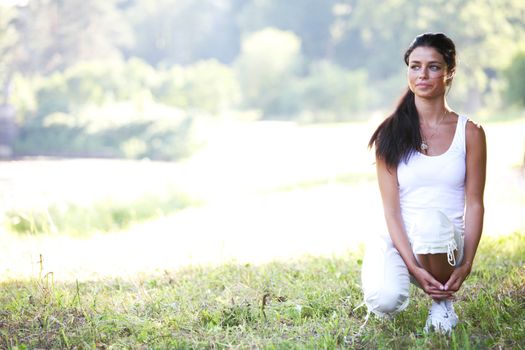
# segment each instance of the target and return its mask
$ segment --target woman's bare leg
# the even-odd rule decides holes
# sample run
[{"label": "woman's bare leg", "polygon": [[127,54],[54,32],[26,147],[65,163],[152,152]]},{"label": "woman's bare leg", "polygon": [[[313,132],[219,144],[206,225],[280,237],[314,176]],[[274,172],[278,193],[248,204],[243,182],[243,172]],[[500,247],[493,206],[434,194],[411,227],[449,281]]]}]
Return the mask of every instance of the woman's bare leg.
[{"label": "woman's bare leg", "polygon": [[447,282],[455,268],[449,264],[446,252],[438,254],[418,254],[417,257],[421,266],[430,273],[441,283],[444,284]]}]

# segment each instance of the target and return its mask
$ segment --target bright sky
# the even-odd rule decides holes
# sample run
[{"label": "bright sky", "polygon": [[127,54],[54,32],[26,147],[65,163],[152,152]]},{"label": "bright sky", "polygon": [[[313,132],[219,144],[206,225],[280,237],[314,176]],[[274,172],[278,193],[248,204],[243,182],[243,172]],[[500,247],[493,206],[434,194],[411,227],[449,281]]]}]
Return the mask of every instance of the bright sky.
[{"label": "bright sky", "polygon": [[11,7],[9,6],[27,6],[29,2],[29,0],[0,0],[0,5]]}]

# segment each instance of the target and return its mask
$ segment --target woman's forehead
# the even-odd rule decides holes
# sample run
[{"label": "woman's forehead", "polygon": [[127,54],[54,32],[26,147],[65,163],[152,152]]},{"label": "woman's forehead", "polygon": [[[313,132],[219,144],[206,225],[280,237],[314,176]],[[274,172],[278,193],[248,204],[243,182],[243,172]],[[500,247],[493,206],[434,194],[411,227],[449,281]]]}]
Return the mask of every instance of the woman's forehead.
[{"label": "woman's forehead", "polygon": [[430,62],[430,61],[434,62],[445,63],[443,57],[435,48],[426,46],[419,46],[414,49],[411,53],[409,57],[409,61],[419,61]]}]

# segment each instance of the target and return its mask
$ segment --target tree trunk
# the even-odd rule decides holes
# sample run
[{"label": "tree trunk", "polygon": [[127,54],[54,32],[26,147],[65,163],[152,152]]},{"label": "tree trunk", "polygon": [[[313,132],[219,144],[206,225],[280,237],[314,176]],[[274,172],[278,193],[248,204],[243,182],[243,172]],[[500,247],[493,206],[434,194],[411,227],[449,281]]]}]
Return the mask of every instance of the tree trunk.
[{"label": "tree trunk", "polygon": [[17,131],[15,118],[16,114],[14,106],[9,103],[11,90],[11,74],[8,74],[3,83],[2,101],[0,101],[0,159],[10,159],[13,154],[13,147]]},{"label": "tree trunk", "polygon": [[15,109],[12,105],[8,104],[1,104],[0,107],[0,159],[10,159],[13,155],[13,147],[16,135]]}]

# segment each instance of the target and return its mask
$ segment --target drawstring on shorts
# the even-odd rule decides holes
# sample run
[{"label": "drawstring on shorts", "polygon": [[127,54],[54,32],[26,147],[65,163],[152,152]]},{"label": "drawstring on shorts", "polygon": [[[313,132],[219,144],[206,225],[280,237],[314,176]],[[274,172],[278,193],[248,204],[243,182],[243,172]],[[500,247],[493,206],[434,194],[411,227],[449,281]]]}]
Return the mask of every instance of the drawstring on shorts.
[{"label": "drawstring on shorts", "polygon": [[457,245],[455,240],[453,239],[447,243],[447,259],[449,264],[454,267],[455,265],[456,267],[456,260],[454,252],[457,248]]}]

